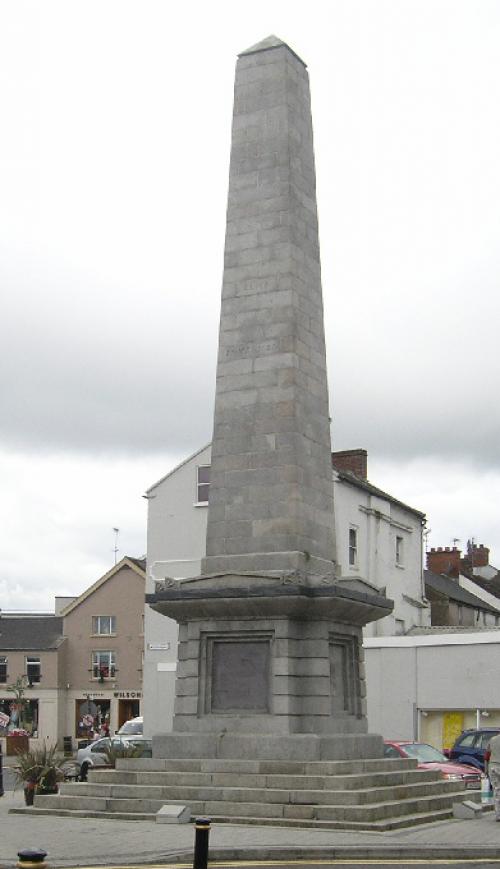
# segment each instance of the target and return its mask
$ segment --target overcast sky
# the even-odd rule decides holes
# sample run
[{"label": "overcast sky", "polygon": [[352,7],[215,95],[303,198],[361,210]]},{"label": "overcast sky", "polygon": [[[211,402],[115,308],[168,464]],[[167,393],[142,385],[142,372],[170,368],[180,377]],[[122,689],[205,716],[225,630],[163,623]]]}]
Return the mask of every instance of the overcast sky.
[{"label": "overcast sky", "polygon": [[211,437],[235,55],[274,32],[308,63],[312,93],[328,361],[334,449],[367,448],[370,480],[428,515],[431,546],[464,545],[470,536],[492,548],[492,562],[500,566],[500,504],[498,324],[500,285],[500,4],[495,0],[362,0],[172,3],[160,0],[51,0],[0,2],[0,608],[51,609],[55,594],[78,594],[113,565],[114,527],[120,527],[119,555],[145,553],[147,487]]}]

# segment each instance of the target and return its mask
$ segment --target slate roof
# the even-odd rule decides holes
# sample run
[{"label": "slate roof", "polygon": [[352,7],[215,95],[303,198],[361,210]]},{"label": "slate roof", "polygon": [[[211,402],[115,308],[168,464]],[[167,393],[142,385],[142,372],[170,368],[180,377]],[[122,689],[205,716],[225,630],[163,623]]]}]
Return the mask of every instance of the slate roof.
[{"label": "slate roof", "polygon": [[496,632],[500,634],[500,626],[459,626],[453,625],[451,626],[415,626],[411,628],[406,632],[406,636],[422,636],[435,634],[439,635],[444,633],[453,634],[465,633],[484,634]]},{"label": "slate roof", "polygon": [[398,500],[386,492],[373,485],[367,480],[362,479],[350,471],[340,470],[334,467],[334,469],[340,479],[369,493],[378,496],[387,500],[393,504],[399,506],[421,518],[422,522],[425,518],[425,513],[414,508]]},{"label": "slate roof", "polygon": [[146,557],[142,558],[135,558],[130,556],[126,556],[127,559],[132,562],[143,571],[146,571]]},{"label": "slate roof", "polygon": [[469,579],[475,583],[484,590],[488,591],[492,595],[500,599],[500,572],[496,572],[498,573],[490,579],[486,579],[467,571],[463,571],[463,574]]},{"label": "slate roof", "polygon": [[492,606],[483,600],[462,587],[455,581],[441,574],[437,574],[425,569],[424,574],[425,584],[436,592],[444,595],[450,599],[462,604],[497,615],[500,611],[500,600],[498,609]]},{"label": "slate roof", "polygon": [[44,651],[57,649],[63,640],[63,619],[57,616],[47,615],[40,616],[36,615],[17,616],[0,615],[0,647],[1,651],[28,650]]}]

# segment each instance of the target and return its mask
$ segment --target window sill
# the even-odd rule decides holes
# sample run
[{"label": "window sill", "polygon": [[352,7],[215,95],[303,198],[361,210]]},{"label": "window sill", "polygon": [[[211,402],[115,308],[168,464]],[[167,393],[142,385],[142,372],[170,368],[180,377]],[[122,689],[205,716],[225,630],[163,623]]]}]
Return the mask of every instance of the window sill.
[{"label": "window sill", "polygon": [[115,633],[93,633],[89,635],[92,638],[116,638],[117,634]]},{"label": "window sill", "polygon": [[193,503],[193,507],[208,507],[208,501],[203,501],[205,502],[195,502]]},{"label": "window sill", "polygon": [[404,570],[405,569],[405,565],[403,564],[397,563],[396,562],[394,566],[398,569]]}]

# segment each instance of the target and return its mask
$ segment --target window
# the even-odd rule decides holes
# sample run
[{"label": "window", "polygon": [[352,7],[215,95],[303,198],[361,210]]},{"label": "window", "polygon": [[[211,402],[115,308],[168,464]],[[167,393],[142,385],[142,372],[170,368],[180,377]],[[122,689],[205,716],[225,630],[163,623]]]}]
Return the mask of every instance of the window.
[{"label": "window", "polygon": [[111,635],[116,634],[116,616],[92,616],[92,633],[95,635]]},{"label": "window", "polygon": [[0,656],[0,683],[4,683],[7,682],[8,675],[7,671],[8,659],[4,656]]},{"label": "window", "polygon": [[358,560],[358,550],[357,533],[357,529],[351,527],[349,530],[349,566],[353,567],[357,566]]},{"label": "window", "polygon": [[92,745],[90,749],[91,753],[98,753],[105,754],[107,749],[109,749],[111,745],[111,739],[106,738],[95,741]]},{"label": "window", "polygon": [[25,700],[22,708],[19,707],[15,700],[11,699],[0,699],[0,736],[4,736],[9,733],[18,729],[22,729],[26,730],[29,736],[38,737],[38,709],[39,703],[38,699],[33,699]]},{"label": "window", "polygon": [[402,536],[396,536],[395,557],[395,561],[397,566],[403,566],[404,558],[404,541]]},{"label": "window", "polygon": [[391,758],[395,758],[399,759],[402,756],[398,750],[393,746],[385,744],[384,747],[384,757]]},{"label": "window", "polygon": [[209,497],[209,488],[210,482],[211,468],[208,464],[207,466],[197,466],[197,492],[196,496],[198,504],[208,503]]},{"label": "window", "polygon": [[405,624],[404,620],[398,619],[396,617],[395,622],[395,635],[400,636],[404,635],[405,633]]},{"label": "window", "polygon": [[94,651],[92,654],[92,678],[102,681],[107,678],[114,678],[116,671],[115,653],[112,651]]},{"label": "window", "polygon": [[34,683],[40,682],[41,678],[41,665],[39,657],[32,657],[26,656],[26,675],[30,686]]}]

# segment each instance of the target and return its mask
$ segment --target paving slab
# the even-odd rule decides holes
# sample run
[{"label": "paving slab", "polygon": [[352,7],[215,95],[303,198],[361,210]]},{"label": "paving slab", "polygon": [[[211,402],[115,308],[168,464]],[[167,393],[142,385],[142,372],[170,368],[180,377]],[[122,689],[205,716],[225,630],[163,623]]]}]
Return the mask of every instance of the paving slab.
[{"label": "paving slab", "polygon": [[[369,859],[500,858],[500,823],[496,823],[493,812],[487,812],[480,819],[466,820],[452,819],[434,824],[386,833],[366,833],[310,829],[214,824],[210,834],[210,860],[223,859],[234,861],[248,859],[305,859],[364,858]],[[172,862],[191,862],[193,853],[194,829],[192,824],[159,825],[151,821],[141,821],[21,815],[9,814],[9,809],[23,806],[23,793],[7,791],[0,801],[0,869],[9,869],[16,863],[18,850],[29,848],[42,848],[47,851],[50,867],[109,865],[130,865]]]}]

